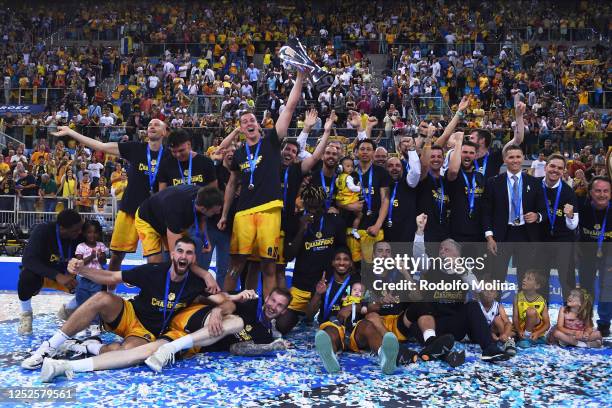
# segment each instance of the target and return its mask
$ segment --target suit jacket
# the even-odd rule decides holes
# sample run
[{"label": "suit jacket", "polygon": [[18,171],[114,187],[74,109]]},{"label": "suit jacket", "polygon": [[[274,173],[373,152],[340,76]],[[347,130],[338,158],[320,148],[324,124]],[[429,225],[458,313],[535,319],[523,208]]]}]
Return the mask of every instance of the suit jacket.
[{"label": "suit jacket", "polygon": [[[509,229],[509,197],[507,185],[507,173],[505,172],[487,180],[482,202],[483,210],[483,222],[485,231],[492,231],[494,239],[499,242],[506,241],[507,234]],[[525,173],[522,173],[522,206],[523,214],[534,212],[539,214],[539,222],[546,213],[546,209],[544,199],[544,194],[540,180]],[[541,229],[539,223],[526,224],[526,226],[529,242],[534,242],[541,241]]]}]

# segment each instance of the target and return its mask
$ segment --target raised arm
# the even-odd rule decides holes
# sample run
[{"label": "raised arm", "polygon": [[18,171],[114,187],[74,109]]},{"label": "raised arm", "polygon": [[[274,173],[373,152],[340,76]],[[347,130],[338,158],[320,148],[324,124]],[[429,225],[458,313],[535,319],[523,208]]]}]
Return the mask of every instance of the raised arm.
[{"label": "raised arm", "polygon": [[[315,150],[311,156],[304,159],[301,163],[301,169],[303,174],[308,173],[316,164],[321,158],[326,148],[328,139],[330,135],[333,124],[337,118],[334,111],[332,111],[326,122],[324,127],[324,131],[323,135],[319,141]],[[316,110],[314,110],[314,116],[316,121]],[[312,111],[308,113],[310,115]]]},{"label": "raised arm", "polygon": [[280,115],[276,123],[276,131],[280,141],[286,137],[287,133],[293,114],[301,96],[302,86],[303,86],[304,74],[298,70],[296,80],[287,100],[286,107]]},{"label": "raised arm", "polygon": [[75,131],[67,126],[59,126],[58,131],[51,133],[56,137],[69,136],[78,142],[94,150],[99,151],[115,156],[120,156],[119,148],[118,143],[114,142],[103,143],[103,142],[85,136]]},{"label": "raised arm", "polygon": [[452,139],[454,142],[454,149],[450,157],[449,162],[449,166],[446,173],[447,177],[449,181],[454,181],[457,177],[460,169],[461,163],[461,150],[463,141],[464,133],[462,132],[456,132],[452,135]]},{"label": "raised arm", "polygon": [[410,150],[408,153],[408,162],[409,168],[406,175],[406,182],[410,187],[415,188],[417,185],[421,177],[421,170],[422,170],[421,166],[420,159],[416,150]]},{"label": "raised arm", "polygon": [[436,144],[443,147],[445,146],[448,140],[453,133],[460,120],[465,116],[465,112],[469,105],[469,96],[465,95],[462,99],[458,105],[458,109],[453,117],[444,130],[442,135],[436,140]]},{"label": "raised arm", "polygon": [[516,126],[514,130],[514,136],[509,142],[504,145],[502,152],[511,145],[519,145],[523,142],[524,138],[524,129],[525,131],[524,117],[523,117],[526,107],[525,103],[521,102],[517,102],[515,105],[515,118]]},{"label": "raised arm", "polygon": [[225,137],[218,147],[218,149],[227,149],[237,138],[241,131],[240,127],[237,127]]}]

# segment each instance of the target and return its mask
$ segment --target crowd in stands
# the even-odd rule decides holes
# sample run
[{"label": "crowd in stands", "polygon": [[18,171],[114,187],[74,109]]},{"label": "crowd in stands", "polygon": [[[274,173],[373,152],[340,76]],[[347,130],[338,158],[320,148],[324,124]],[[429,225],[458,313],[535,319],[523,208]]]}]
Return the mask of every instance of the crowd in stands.
[{"label": "crowd in stands", "polygon": [[[49,134],[65,124],[88,136],[105,141],[141,140],[148,121],[157,117],[173,127],[191,129],[194,150],[202,152],[236,127],[237,119],[245,109],[256,112],[261,128],[273,128],[293,85],[296,75],[283,67],[278,51],[288,37],[297,36],[307,45],[311,58],[335,77],[331,89],[318,93],[311,80],[306,85],[292,127],[303,128],[306,110],[313,105],[320,112],[311,137],[319,135],[332,109],[338,116],[336,135],[355,137],[352,111],[360,113],[364,127],[368,117],[375,118],[375,136],[384,137],[391,153],[395,152],[394,137],[415,135],[422,120],[443,129],[463,95],[470,94],[470,104],[459,127],[467,129],[485,128],[496,136],[493,146],[500,146],[513,135],[513,101],[517,95],[527,104],[525,150],[535,159],[540,151],[560,151],[584,164],[583,172],[603,164],[601,150],[607,148],[612,125],[609,115],[592,109],[603,108],[606,94],[612,91],[609,48],[593,44],[583,47],[534,43],[518,45],[510,28],[521,26],[531,27],[530,39],[539,40],[539,28],[558,27],[561,41],[571,30],[590,26],[607,35],[607,23],[601,19],[609,5],[578,3],[577,9],[566,8],[547,15],[548,2],[503,3],[495,7],[486,1],[476,8],[453,2],[440,7],[421,3],[412,6],[362,1],[359,6],[337,3],[311,8],[308,3],[290,7],[282,3],[249,4],[244,7],[174,3],[157,6],[109,4],[74,9],[77,17],[68,24],[67,38],[93,39],[93,32],[107,33],[95,39],[112,39],[116,30],[133,37],[133,52],[123,56],[115,45],[46,46],[42,42],[17,51],[15,46],[34,25],[40,38],[68,22],[61,14],[43,8],[0,11],[3,39],[0,62],[4,80],[4,104],[24,101],[46,105],[43,114],[3,114],[0,125],[5,133],[24,142],[4,149],[3,158],[11,171],[3,167],[4,194],[9,174],[17,182],[20,178],[20,160],[40,185],[43,172],[58,185],[58,195],[77,194],[83,177],[82,163],[102,166],[109,192],[122,173],[114,159],[85,153],[71,140],[56,141]],[[372,51],[364,40],[381,40],[388,57],[386,70],[376,73],[368,56]],[[150,55],[144,43],[200,43],[197,49],[186,47]],[[64,188],[67,168],[72,168],[76,189]],[[115,91],[100,86],[106,78],[117,78]],[[97,169],[90,177],[93,192],[99,181]],[[256,50],[264,54],[261,62],[254,60]],[[44,98],[38,90],[48,88]],[[35,188],[26,194],[39,194]]]}]

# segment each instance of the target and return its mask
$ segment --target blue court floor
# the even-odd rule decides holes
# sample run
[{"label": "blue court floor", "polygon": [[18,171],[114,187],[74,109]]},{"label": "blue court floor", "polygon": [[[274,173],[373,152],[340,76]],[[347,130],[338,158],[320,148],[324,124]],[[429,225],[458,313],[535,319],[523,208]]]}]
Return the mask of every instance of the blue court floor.
[{"label": "blue court floor", "polygon": [[[392,376],[382,376],[375,359],[366,354],[342,354],[339,359],[343,371],[332,376],[324,372],[313,349],[314,328],[301,325],[287,338],[295,345],[295,349],[266,357],[248,358],[231,356],[226,353],[214,353],[175,363],[160,375],[154,373],[145,366],[120,370],[90,373],[77,373],[73,380],[61,378],[51,385],[41,384],[37,372],[22,370],[19,365],[28,352],[53,333],[60,323],[54,315],[38,315],[34,321],[35,336],[28,338],[17,336],[17,319],[0,323],[0,387],[21,386],[76,387],[78,401],[73,403],[40,403],[35,406],[164,407],[208,406],[213,407],[308,407],[312,406],[399,407],[439,406],[454,407],[499,406],[503,407],[542,406],[602,407],[612,405],[612,351],[609,338],[605,348],[596,350],[574,349],[544,346],[520,351],[511,361],[495,364],[484,363],[479,360],[480,352],[478,346],[459,344],[467,353],[466,364],[454,370],[442,362],[422,362],[401,368]],[[103,339],[111,341],[115,335],[105,334]],[[556,317],[557,310],[551,310],[551,317]]]}]

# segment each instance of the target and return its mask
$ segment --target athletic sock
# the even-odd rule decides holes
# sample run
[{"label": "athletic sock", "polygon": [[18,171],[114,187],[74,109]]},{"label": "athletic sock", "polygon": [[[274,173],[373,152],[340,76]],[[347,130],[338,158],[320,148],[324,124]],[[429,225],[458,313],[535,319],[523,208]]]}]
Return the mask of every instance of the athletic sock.
[{"label": "athletic sock", "polygon": [[102,343],[89,343],[91,344],[87,344],[85,348],[88,353],[96,356],[100,354],[100,352],[101,348],[105,345]]},{"label": "athletic sock", "polygon": [[187,335],[182,337],[167,344],[166,347],[168,347],[175,353],[179,352],[180,351],[189,349],[194,346],[193,345],[193,338],[191,335]]},{"label": "athletic sock", "polygon": [[56,349],[67,340],[70,338],[60,330],[57,330],[53,336],[48,340],[50,347]]},{"label": "athletic sock", "polygon": [[89,372],[94,371],[94,369],[93,358],[86,358],[84,359],[69,361],[68,364],[72,369],[75,372]]},{"label": "athletic sock", "polygon": [[78,304],[76,300],[76,296],[74,296],[70,301],[70,302],[65,305],[66,309],[73,310],[77,308],[78,306]]},{"label": "athletic sock", "polygon": [[428,329],[423,332],[424,343],[425,342],[430,338],[436,336],[436,334],[435,330],[431,329]]},{"label": "athletic sock", "polygon": [[527,339],[530,339],[531,338],[531,334],[533,334],[529,331],[525,331],[524,333],[524,337]]},{"label": "athletic sock", "polygon": [[21,311],[24,312],[32,312],[31,299],[29,299],[25,301],[21,301]]}]

